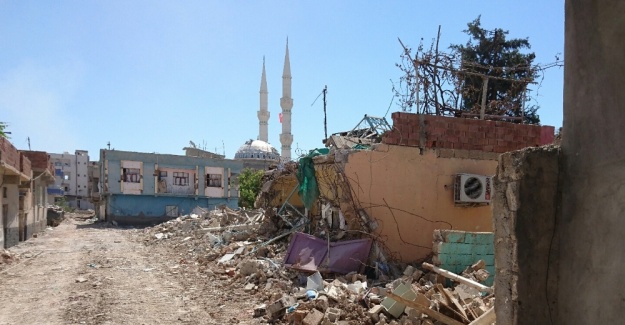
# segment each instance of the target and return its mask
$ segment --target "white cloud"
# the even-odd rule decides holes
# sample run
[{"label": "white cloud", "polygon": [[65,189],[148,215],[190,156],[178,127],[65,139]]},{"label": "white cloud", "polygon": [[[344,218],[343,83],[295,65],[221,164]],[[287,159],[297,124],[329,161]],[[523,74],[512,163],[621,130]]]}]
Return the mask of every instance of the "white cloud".
[{"label": "white cloud", "polygon": [[74,64],[52,67],[46,66],[30,61],[26,61],[10,70],[0,74],[0,120],[9,124],[7,129],[11,134],[11,142],[19,149],[28,149],[27,138],[30,137],[32,149],[53,152],[73,151],[79,135],[77,129],[81,124],[74,123],[72,113],[68,108],[80,85],[84,70],[81,64]]}]

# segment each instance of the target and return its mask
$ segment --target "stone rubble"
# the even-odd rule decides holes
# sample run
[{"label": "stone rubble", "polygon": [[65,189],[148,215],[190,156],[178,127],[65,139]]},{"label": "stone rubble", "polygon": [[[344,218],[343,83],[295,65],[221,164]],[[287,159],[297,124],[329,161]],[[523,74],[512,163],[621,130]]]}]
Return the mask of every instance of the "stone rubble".
[{"label": "stone rubble", "polygon": [[[400,277],[392,278],[388,275],[378,276],[366,268],[364,273],[333,274],[305,273],[286,268],[283,263],[288,248],[289,236],[272,241],[280,232],[266,224],[272,222],[263,210],[232,210],[225,207],[211,211],[196,209],[193,214],[182,216],[159,225],[143,229],[143,240],[146,245],[167,245],[180,253],[179,268],[194,265],[203,278],[214,278],[238,287],[257,305],[250,313],[259,321],[277,324],[422,324],[446,324],[419,311],[421,307],[429,309],[428,314],[441,315],[457,322],[452,324],[468,324],[489,310],[494,304],[494,297],[463,284],[448,288],[450,281],[417,265],[395,265],[404,269]],[[488,276],[483,263],[479,261],[463,272],[462,276],[478,282],[484,281]],[[417,308],[403,305],[388,297],[389,293],[413,297]],[[397,294],[399,287],[406,291]],[[389,303],[395,306],[389,309]]]}]

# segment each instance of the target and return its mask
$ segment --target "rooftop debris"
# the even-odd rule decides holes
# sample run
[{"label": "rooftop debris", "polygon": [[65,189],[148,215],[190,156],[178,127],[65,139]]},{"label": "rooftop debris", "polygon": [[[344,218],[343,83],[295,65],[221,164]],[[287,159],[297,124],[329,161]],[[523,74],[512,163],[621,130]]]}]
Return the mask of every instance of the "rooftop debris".
[{"label": "rooftop debris", "polygon": [[[210,211],[197,209],[192,213],[142,231],[145,245],[165,245],[180,252],[180,260],[177,267],[189,277],[191,269],[196,269],[198,278],[217,286],[240,288],[240,292],[256,303],[256,307],[248,315],[261,321],[279,324],[493,324],[491,316],[494,299],[490,288],[479,283],[484,277],[483,263],[477,262],[460,276],[425,263],[421,265],[393,265],[377,260],[372,260],[375,243],[371,238],[330,239],[328,227],[318,227],[320,220],[305,223],[299,213],[289,213],[293,225],[301,225],[294,230],[276,215],[276,210],[232,210],[226,207]],[[445,287],[446,278],[431,270],[436,270],[462,283],[451,287]],[[390,271],[391,267],[400,268],[405,271],[395,278]]]},{"label": "rooftop debris", "polygon": [[391,130],[392,128],[383,116],[382,118],[364,115],[363,119],[350,131],[336,133],[332,134],[329,138],[323,141],[326,147],[338,149],[367,149],[371,147],[371,145],[381,142],[382,134]]}]

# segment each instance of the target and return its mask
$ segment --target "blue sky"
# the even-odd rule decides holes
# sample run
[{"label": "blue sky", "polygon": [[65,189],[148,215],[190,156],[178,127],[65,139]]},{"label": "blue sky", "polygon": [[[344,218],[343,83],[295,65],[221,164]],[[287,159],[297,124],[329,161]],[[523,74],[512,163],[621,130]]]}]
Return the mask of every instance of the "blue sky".
[{"label": "blue sky", "polygon": [[[258,137],[259,91],[263,57],[265,55],[270,109],[269,142],[279,149],[281,80],[286,40],[288,36],[292,72],[294,157],[301,151],[323,146],[323,107],[321,99],[312,105],[324,86],[328,86],[328,133],[351,130],[365,115],[384,116],[393,97],[391,80],[397,81],[402,73],[395,66],[402,51],[398,37],[408,46],[416,48],[422,38],[428,46],[441,25],[441,50],[451,44],[466,43],[468,36],[461,31],[480,14],[483,28],[509,30],[511,38],[529,38],[538,63],[552,63],[558,54],[563,58],[564,20],[564,0],[498,1],[313,1],[12,1],[0,0],[0,121],[8,122],[13,144],[20,149],[28,149],[27,138],[31,137],[31,149],[57,153],[79,149],[88,150],[92,160],[97,160],[101,149],[110,141],[111,147],[120,150],[180,154],[190,140],[210,151],[224,152],[230,159],[244,141]],[[547,71],[535,98],[542,124],[560,127],[562,123],[563,68],[555,68]],[[395,99],[387,116],[400,109]]]}]

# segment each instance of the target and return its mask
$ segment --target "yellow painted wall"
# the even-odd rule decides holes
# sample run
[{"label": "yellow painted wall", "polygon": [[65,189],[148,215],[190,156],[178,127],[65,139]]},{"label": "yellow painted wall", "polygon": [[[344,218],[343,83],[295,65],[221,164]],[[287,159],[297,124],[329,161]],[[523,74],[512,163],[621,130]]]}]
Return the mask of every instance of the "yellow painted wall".
[{"label": "yellow painted wall", "polygon": [[493,230],[491,206],[469,207],[455,207],[453,199],[454,174],[467,173],[486,175],[496,174],[497,160],[484,160],[464,158],[440,158],[437,150],[425,150],[422,155],[417,147],[381,145],[374,151],[360,151],[351,153],[345,166],[345,172],[359,205],[377,222],[377,227],[374,231],[390,255],[404,262],[418,261],[425,258],[431,253],[433,233],[434,229],[451,229],[470,231],[489,232]]}]

